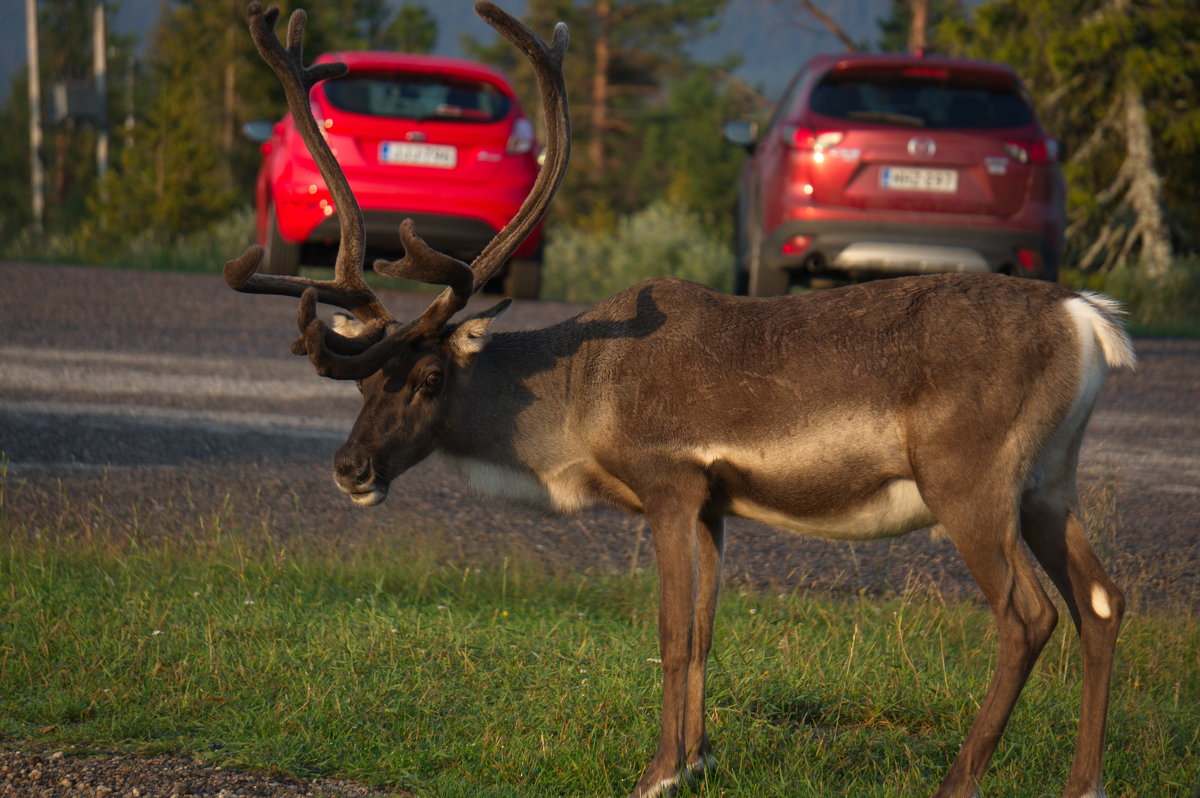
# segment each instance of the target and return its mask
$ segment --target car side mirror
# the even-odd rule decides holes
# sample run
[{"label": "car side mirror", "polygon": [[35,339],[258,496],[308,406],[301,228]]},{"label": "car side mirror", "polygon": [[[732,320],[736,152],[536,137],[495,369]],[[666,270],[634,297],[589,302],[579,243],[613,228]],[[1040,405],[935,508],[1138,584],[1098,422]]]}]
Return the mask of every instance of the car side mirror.
[{"label": "car side mirror", "polygon": [[751,153],[755,149],[758,139],[758,123],[747,119],[736,119],[725,122],[722,126],[722,136],[728,142],[734,145],[742,147]]},{"label": "car side mirror", "polygon": [[272,137],[274,126],[274,122],[267,120],[257,120],[246,122],[242,127],[242,133],[244,137],[253,142],[260,144],[267,142]]}]

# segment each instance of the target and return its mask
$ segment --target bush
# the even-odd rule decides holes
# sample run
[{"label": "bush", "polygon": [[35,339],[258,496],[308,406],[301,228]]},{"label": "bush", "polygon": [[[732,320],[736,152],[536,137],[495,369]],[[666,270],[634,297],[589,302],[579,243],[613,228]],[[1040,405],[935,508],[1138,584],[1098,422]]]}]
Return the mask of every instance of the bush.
[{"label": "bush", "polygon": [[226,261],[240,255],[255,239],[255,210],[247,206],[230,214],[207,230],[184,236],[172,236],[150,227],[142,229],[115,247],[105,246],[94,225],[86,221],[70,234],[51,233],[39,240],[28,230],[19,235],[6,247],[0,250],[0,258],[44,262],[63,262],[143,269],[212,272],[220,271]]},{"label": "bush", "polygon": [[1200,255],[1191,255],[1177,259],[1164,277],[1157,280],[1150,279],[1136,264],[1124,263],[1104,273],[1086,274],[1076,271],[1063,272],[1062,282],[1072,287],[1100,291],[1122,302],[1129,313],[1131,322],[1143,332],[1180,335],[1200,335]]},{"label": "bush", "polygon": [[732,285],[733,257],[728,247],[706,228],[696,214],[666,201],[657,201],[641,211],[618,219],[612,231],[596,232],[570,227],[556,228],[548,237],[545,254],[545,271],[542,294],[545,298],[573,301],[597,301],[648,278],[672,276],[703,283],[726,292]]}]

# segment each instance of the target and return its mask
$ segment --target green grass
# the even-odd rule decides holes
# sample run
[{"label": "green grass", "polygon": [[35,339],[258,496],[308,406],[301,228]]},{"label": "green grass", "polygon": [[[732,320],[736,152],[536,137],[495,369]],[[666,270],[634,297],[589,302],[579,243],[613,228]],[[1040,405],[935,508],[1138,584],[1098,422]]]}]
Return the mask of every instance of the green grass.
[{"label": "green grass", "polygon": [[[399,545],[349,553],[335,549],[290,551],[224,528],[201,525],[185,540],[155,542],[93,530],[32,530],[4,518],[0,503],[0,739],[39,747],[183,753],[225,765],[305,776],[334,775],[432,796],[544,796],[625,795],[653,750],[659,700],[654,585],[647,577],[553,576],[507,562],[485,572],[439,564],[435,553]],[[710,677],[709,719],[721,769],[693,793],[703,796],[908,796],[932,793],[972,720],[994,661],[994,634],[985,609],[935,600],[786,597],[731,591],[723,598]],[[1200,630],[1195,617],[1130,616],[1122,635],[1110,722],[1107,778],[1111,796],[1193,796],[1200,781]],[[1074,635],[1058,632],[1032,677],[984,785],[985,796],[1056,796],[1064,785],[1077,711],[1079,668]]]}]

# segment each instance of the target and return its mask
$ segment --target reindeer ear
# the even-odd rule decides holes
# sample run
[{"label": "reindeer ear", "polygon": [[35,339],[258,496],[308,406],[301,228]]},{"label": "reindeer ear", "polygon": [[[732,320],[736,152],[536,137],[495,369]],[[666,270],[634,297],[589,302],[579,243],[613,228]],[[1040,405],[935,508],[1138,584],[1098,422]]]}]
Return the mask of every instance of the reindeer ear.
[{"label": "reindeer ear", "polygon": [[506,299],[491,308],[468,318],[451,328],[447,337],[448,346],[453,355],[462,362],[482,350],[490,337],[489,328],[491,323],[511,305],[511,299]]},{"label": "reindeer ear", "polygon": [[332,317],[332,329],[341,336],[348,338],[354,338],[362,335],[366,332],[367,328],[365,324],[351,315],[343,312],[335,312]]}]

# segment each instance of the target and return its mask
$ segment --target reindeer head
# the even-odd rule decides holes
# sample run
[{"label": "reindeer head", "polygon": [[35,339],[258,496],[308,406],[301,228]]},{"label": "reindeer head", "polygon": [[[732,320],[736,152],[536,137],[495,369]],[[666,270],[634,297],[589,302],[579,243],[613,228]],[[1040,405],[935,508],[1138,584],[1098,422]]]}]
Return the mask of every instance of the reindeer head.
[{"label": "reindeer head", "polygon": [[[281,80],[295,124],[329,187],[339,217],[340,241],[332,281],[256,273],[264,254],[257,244],[224,267],[225,280],[236,291],[299,296],[299,338],[291,345],[294,354],[307,356],[322,377],[356,381],[363,395],[363,406],[348,439],[335,455],[334,480],[358,505],[371,506],[384,500],[391,480],[435,449],[451,392],[486,341],[488,324],[508,306],[508,301],[458,323],[450,323],[472,295],[494,277],[543,216],[565,172],[569,154],[569,128],[562,63],[568,41],[566,26],[559,22],[549,45],[492,3],[480,0],[474,10],[530,59],[538,79],[547,126],[546,158],[539,176],[517,214],[470,265],[430,248],[417,234],[410,219],[398,230],[405,257],[397,261],[376,260],[372,267],[383,276],[447,286],[417,319],[403,323],[391,315],[362,277],[365,233],[362,213],[346,179],[312,115],[308,93],[317,82],[346,74],[345,64],[330,63],[304,68],[301,57],[305,12],[297,9],[289,20],[286,48],[274,33],[280,11],[275,6],[265,11],[257,1],[248,7],[249,28],[260,54]],[[315,314],[318,301],[342,308],[353,315],[354,322],[337,331]]]}]

